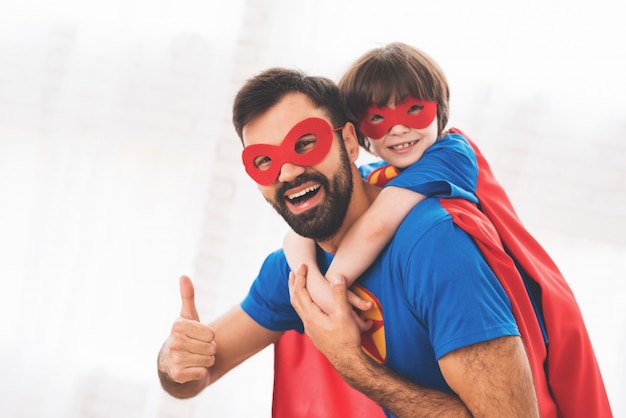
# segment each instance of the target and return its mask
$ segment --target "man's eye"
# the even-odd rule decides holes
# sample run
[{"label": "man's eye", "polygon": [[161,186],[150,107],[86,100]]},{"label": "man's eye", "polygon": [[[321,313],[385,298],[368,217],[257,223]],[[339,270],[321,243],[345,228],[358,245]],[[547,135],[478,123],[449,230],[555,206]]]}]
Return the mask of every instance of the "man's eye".
[{"label": "man's eye", "polygon": [[373,124],[377,124],[381,123],[384,119],[384,117],[378,114],[373,114],[368,117],[368,121]]},{"label": "man's eye", "polygon": [[294,149],[297,154],[304,154],[312,150],[316,146],[317,139],[315,135],[309,134],[311,135],[306,135],[300,138],[296,143]]},{"label": "man's eye", "polygon": [[270,157],[266,156],[259,156],[254,159],[254,164],[259,170],[264,171],[268,170],[270,168],[271,164],[272,161]]},{"label": "man's eye", "polygon": [[415,115],[419,114],[423,107],[422,105],[412,105],[407,112],[407,114],[411,115]]}]

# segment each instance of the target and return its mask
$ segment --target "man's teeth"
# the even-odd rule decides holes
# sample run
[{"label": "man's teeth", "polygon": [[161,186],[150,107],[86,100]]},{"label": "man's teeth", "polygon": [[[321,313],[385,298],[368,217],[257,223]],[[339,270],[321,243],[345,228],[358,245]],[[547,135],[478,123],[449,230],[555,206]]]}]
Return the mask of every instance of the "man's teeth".
[{"label": "man's teeth", "polygon": [[413,142],[403,143],[405,144],[400,144],[392,146],[392,149],[397,150],[403,149],[408,147],[416,143],[416,141],[411,141]]},{"label": "man's teeth", "polygon": [[318,185],[311,186],[302,190],[299,192],[288,195],[288,198],[291,200],[301,197],[308,193],[312,192],[320,188],[320,187],[319,183]]}]

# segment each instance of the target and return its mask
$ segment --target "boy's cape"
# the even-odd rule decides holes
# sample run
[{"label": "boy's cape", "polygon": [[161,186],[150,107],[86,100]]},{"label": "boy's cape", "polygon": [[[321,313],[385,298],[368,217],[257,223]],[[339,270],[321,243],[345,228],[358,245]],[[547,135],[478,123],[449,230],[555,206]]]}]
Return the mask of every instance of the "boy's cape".
[{"label": "boy's cape", "polygon": [[[510,298],[514,315],[529,358],[542,417],[613,417],[607,395],[591,343],[573,293],[549,256],[523,226],[503,189],[494,177],[488,164],[474,143],[459,130],[453,128],[451,132],[463,135],[474,148],[478,165],[478,177],[476,194],[480,202],[481,211],[472,203],[459,199],[440,199],[441,204],[450,214],[457,225],[472,236]],[[382,409],[371,400],[349,386],[342,380],[326,359],[313,345],[307,336],[289,330],[275,346],[275,372],[273,416],[277,418],[306,417],[383,417]],[[547,346],[526,288],[515,262],[534,284],[540,288],[541,299],[538,307],[542,312],[548,342]]]}]

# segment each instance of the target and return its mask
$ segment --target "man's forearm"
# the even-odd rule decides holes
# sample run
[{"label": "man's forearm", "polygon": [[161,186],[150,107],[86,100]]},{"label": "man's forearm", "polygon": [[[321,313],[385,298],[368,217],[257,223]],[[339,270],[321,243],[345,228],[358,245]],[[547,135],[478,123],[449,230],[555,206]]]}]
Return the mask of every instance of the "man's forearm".
[{"label": "man's forearm", "polygon": [[333,364],[346,382],[385,408],[398,418],[407,417],[472,417],[463,403],[456,395],[420,386],[404,378],[391,370],[375,362],[363,352],[360,358],[350,363]]}]

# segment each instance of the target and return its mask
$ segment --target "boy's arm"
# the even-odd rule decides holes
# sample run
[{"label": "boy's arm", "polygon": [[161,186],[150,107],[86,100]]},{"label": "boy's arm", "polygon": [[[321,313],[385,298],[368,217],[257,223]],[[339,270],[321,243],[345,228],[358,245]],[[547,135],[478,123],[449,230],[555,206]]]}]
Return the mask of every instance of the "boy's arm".
[{"label": "boy's arm", "polygon": [[312,298],[323,310],[332,309],[332,303],[329,284],[319,269],[316,257],[316,247],[314,241],[296,234],[293,230],[289,230],[286,234],[283,240],[283,250],[289,266],[292,271],[296,270],[301,263],[307,265],[309,274],[308,289],[311,294]]},{"label": "boy's arm", "polygon": [[317,269],[319,273],[316,256],[316,247],[315,242],[311,239],[300,236],[292,230],[288,230],[283,239],[283,250],[290,269],[295,271],[302,262],[309,267],[309,272],[314,273]]},{"label": "boy's arm", "polygon": [[426,198],[426,196],[404,188],[390,186],[383,189],[370,207],[349,230],[343,239],[325,277],[332,277],[338,274],[344,277],[349,287],[374,262],[378,255],[389,242],[406,216],[414,206]]},{"label": "boy's arm", "polygon": [[389,242],[402,221],[413,207],[428,196],[438,195],[449,197],[460,197],[476,202],[474,194],[477,175],[477,169],[474,152],[467,141],[457,138],[447,137],[439,140],[425,152],[422,157],[389,182],[371,206],[350,229],[342,241],[326,275],[339,274],[345,277],[347,284],[351,285],[374,261],[380,252]]},{"label": "boy's arm", "polygon": [[[316,246],[312,239],[305,238],[297,234],[290,229],[286,234],[283,241],[283,250],[289,266],[294,272],[301,263],[307,265],[309,272],[307,286],[313,300],[320,308],[326,312],[332,312],[333,306],[329,283],[319,269],[316,257]],[[371,306],[371,302],[359,298],[354,292],[348,291],[348,299],[352,306],[363,311],[368,310]]]}]

